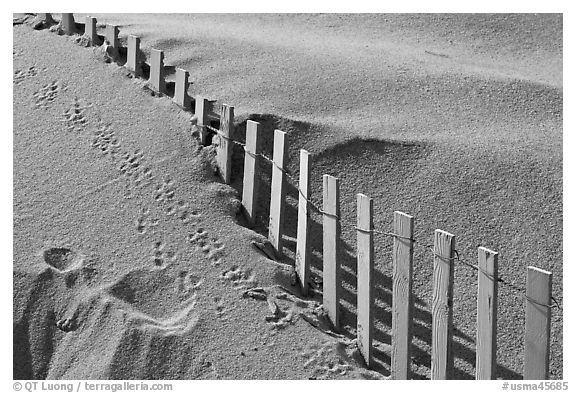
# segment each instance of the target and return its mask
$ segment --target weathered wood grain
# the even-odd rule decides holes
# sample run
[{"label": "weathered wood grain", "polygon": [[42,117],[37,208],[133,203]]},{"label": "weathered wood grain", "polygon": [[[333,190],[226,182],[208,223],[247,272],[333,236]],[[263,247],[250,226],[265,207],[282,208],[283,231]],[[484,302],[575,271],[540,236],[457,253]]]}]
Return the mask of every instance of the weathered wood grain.
[{"label": "weathered wood grain", "polygon": [[260,123],[248,119],[246,126],[246,146],[244,164],[243,191],[242,198],[242,205],[244,214],[250,226],[254,225],[256,216],[256,209],[260,183],[260,177],[259,158],[257,155],[259,152],[259,142],[261,131],[261,127]]},{"label": "weathered wood grain", "polygon": [[305,297],[308,293],[308,288],[310,272],[309,217],[310,215],[308,201],[310,197],[309,182],[311,171],[310,161],[312,155],[307,151],[301,148],[300,154],[299,185],[298,183],[299,193],[298,210],[297,239],[295,263],[295,270],[300,284],[301,292]]},{"label": "weathered wood grain", "polygon": [[397,210],[394,214],[394,233],[400,237],[394,237],[393,244],[393,293],[392,316],[392,365],[391,372],[394,380],[406,380],[410,378],[411,362],[412,327],[413,303],[412,285],[413,263],[413,242],[409,239],[413,239],[414,221],[413,217]]},{"label": "weathered wood grain", "polygon": [[218,138],[219,142],[217,149],[216,160],[221,178],[226,184],[230,184],[231,180],[231,169],[232,151],[233,145],[231,141],[234,131],[234,107],[224,104],[221,106],[220,121],[220,125]]},{"label": "weathered wood grain", "polygon": [[323,306],[336,330],[340,328],[340,308],[341,286],[341,268],[338,260],[340,253],[340,237],[341,233],[340,224],[340,202],[339,179],[329,175],[324,175],[323,178]]},{"label": "weathered wood grain", "polygon": [[451,379],[453,371],[452,337],[453,323],[453,285],[454,267],[452,259],[454,255],[455,241],[454,235],[444,231],[436,230],[434,242],[434,264],[432,318],[432,344],[431,377],[434,380],[440,380]]},{"label": "weathered wood grain", "polygon": [[151,56],[150,75],[149,82],[151,87],[158,92],[165,93],[165,81],[164,58],[164,51],[156,49],[151,49]]},{"label": "weathered wood grain", "polygon": [[550,308],[552,293],[552,273],[535,267],[529,266],[527,270],[526,290],[525,337],[524,380],[547,380],[549,371],[551,314]]},{"label": "weathered wood grain", "polygon": [[274,139],[272,173],[270,211],[269,224],[269,239],[279,257],[283,256],[283,232],[285,204],[286,182],[286,176],[284,172],[285,165],[287,164],[287,151],[288,147],[287,134],[283,131],[279,130],[275,130]]},{"label": "weathered wood grain", "polygon": [[373,355],[374,303],[374,284],[373,280],[374,262],[373,225],[373,200],[365,195],[361,194],[357,194],[357,300],[357,337],[358,347],[368,367],[371,367],[373,362]]},{"label": "weathered wood grain", "polygon": [[498,266],[498,253],[483,247],[478,247],[478,282],[477,315],[476,350],[476,380],[488,380],[495,379],[497,344],[497,310]]}]

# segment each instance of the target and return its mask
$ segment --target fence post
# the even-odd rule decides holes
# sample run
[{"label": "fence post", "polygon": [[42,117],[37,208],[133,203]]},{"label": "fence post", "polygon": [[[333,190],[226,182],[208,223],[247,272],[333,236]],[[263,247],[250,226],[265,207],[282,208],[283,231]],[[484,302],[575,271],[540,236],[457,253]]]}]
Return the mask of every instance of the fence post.
[{"label": "fence post", "polygon": [[220,117],[219,140],[219,144],[217,148],[217,154],[216,158],[221,177],[226,184],[230,184],[231,178],[231,167],[232,151],[233,145],[230,139],[233,137],[234,125],[234,107],[224,104],[221,107]]},{"label": "fence post", "polygon": [[94,46],[99,44],[99,41],[96,28],[97,21],[96,18],[90,16],[86,16],[88,17],[85,17],[85,30],[84,34],[89,38],[90,42],[90,44]]},{"label": "fence post", "polygon": [[373,301],[374,303],[373,290],[374,249],[373,240],[373,200],[365,195],[361,194],[357,194],[357,332],[358,348],[369,368],[372,364],[372,347],[374,323],[373,312]]},{"label": "fence post", "polygon": [[527,270],[526,293],[525,347],[524,368],[524,380],[544,380],[548,378],[549,366],[550,337],[551,321],[551,313],[550,304],[552,296],[552,273],[535,267],[529,266]]},{"label": "fence post", "polygon": [[411,364],[412,326],[413,297],[412,290],[413,258],[413,242],[414,218],[397,210],[394,214],[394,232],[395,236],[393,242],[393,271],[392,338],[392,364],[391,371],[393,380],[406,380],[410,378]]},{"label": "fence post", "polygon": [[180,68],[176,68],[176,75],[175,92],[173,100],[174,102],[182,107],[186,107],[188,103],[188,95],[187,93],[189,85],[189,72],[186,70]]},{"label": "fence post", "polygon": [[61,27],[65,34],[70,35],[74,34],[76,30],[75,27],[75,22],[74,17],[72,13],[62,13]]},{"label": "fence post", "polygon": [[108,44],[112,48],[110,54],[113,59],[116,60],[118,56],[119,43],[118,40],[119,29],[118,26],[114,25],[107,24],[106,27],[105,38]]},{"label": "fence post", "polygon": [[196,96],[195,103],[195,115],[197,118],[197,125],[199,128],[200,137],[200,141],[202,146],[207,146],[207,136],[208,132],[207,127],[209,121],[208,118],[209,103],[208,99],[204,98],[200,96]]},{"label": "fence post", "polygon": [[259,154],[259,138],[261,131],[261,127],[260,123],[250,120],[246,122],[246,144],[244,166],[243,191],[242,198],[242,206],[247,220],[250,226],[254,226],[256,215],[256,208],[259,189],[259,160],[257,154]]},{"label": "fence post", "polygon": [[269,227],[269,240],[274,247],[279,257],[283,256],[283,250],[282,243],[285,200],[286,176],[284,171],[286,163],[288,146],[287,145],[287,134],[280,130],[275,130],[274,139],[271,192]]},{"label": "fence post", "polygon": [[129,70],[133,72],[135,76],[140,75],[140,37],[135,36],[133,35],[129,35],[128,38],[127,61],[126,66]]},{"label": "fence post", "polygon": [[339,198],[339,179],[329,175],[324,175],[323,178],[323,304],[326,311],[335,328],[339,330],[340,324],[340,305],[339,307],[341,288],[341,269],[338,262],[340,241],[340,213]]},{"label": "fence post", "polygon": [[297,234],[297,239],[295,263],[295,269],[300,285],[302,295],[307,296],[310,272],[310,249],[308,241],[309,239],[309,218],[310,214],[309,210],[308,201],[310,196],[309,187],[309,180],[311,172],[310,164],[311,154],[307,151],[301,148],[300,153],[300,158],[299,181],[298,185],[299,193],[298,211]]},{"label": "fence post", "polygon": [[495,379],[497,344],[497,310],[498,266],[498,253],[483,247],[478,247],[478,286],[477,309],[476,360],[476,380],[488,380]]},{"label": "fence post", "polygon": [[453,281],[454,271],[453,260],[455,244],[455,236],[449,233],[441,230],[436,230],[434,244],[434,271],[432,317],[432,349],[431,372],[431,379],[436,380],[443,380],[452,378],[453,364],[452,344],[453,312]]},{"label": "fence post", "polygon": [[165,92],[164,63],[164,51],[156,49],[151,49],[151,57],[150,76],[149,81],[152,88],[158,92],[163,93]]}]

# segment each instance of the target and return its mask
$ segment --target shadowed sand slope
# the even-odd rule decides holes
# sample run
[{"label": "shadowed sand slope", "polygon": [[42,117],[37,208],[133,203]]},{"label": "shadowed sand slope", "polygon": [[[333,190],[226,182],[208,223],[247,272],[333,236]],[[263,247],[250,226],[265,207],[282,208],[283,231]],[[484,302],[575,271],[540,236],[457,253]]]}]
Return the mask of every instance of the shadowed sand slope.
[{"label": "shadowed sand slope", "polygon": [[[345,338],[337,342],[297,317],[311,311],[322,296],[291,301],[274,293],[275,284],[289,285],[289,270],[295,247],[297,189],[290,185],[286,218],[286,264],[274,264],[259,256],[248,244],[260,235],[235,224],[236,198],[241,189],[243,152],[235,149],[232,187],[220,185],[211,170],[212,148],[201,149],[190,135],[188,118],[165,98],[152,97],[115,65],[103,65],[100,49],[79,48],[68,38],[18,27],[14,28],[14,160],[15,368],[23,378],[336,378],[371,377],[346,341],[354,337],[356,321],[355,194],[361,192],[374,198],[376,228],[390,231],[394,209],[416,217],[416,238],[429,245],[436,227],[455,234],[460,257],[474,264],[479,244],[500,252],[500,275],[523,289],[526,265],[534,265],[554,272],[553,295],[562,303],[562,16],[554,15],[143,15],[100,14],[98,22],[119,24],[121,41],[131,34],[142,36],[142,50],[164,49],[167,65],[183,67],[191,72],[190,95],[201,94],[236,107],[236,138],[243,140],[247,118],[262,122],[264,129],[263,152],[271,156],[273,129],[288,131],[291,174],[298,176],[298,150],[303,147],[313,153],[312,200],[321,203],[321,176],[326,173],[341,178]],[[463,265],[456,266],[454,293],[456,378],[474,378],[476,272]],[[523,363],[524,300],[520,294],[501,285],[498,326],[498,377],[521,378]],[[430,370],[432,257],[426,249],[416,247],[414,288],[416,296],[413,378],[428,378]],[[390,366],[391,294],[391,240],[376,238],[376,371],[388,375]],[[562,378],[562,312],[553,309],[551,377]],[[283,310],[278,319],[265,321],[266,303],[242,295],[243,288],[263,285]],[[270,174],[265,168],[256,233],[266,234]],[[321,218],[313,215],[313,277],[321,277]],[[56,59],[77,58],[77,67]],[[85,349],[102,344],[104,351]],[[26,47],[38,48],[34,58]]]}]

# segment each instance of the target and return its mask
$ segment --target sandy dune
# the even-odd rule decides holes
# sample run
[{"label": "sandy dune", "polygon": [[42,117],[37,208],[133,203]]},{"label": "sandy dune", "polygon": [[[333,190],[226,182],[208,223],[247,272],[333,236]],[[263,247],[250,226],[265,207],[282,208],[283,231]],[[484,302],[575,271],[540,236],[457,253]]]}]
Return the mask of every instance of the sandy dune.
[{"label": "sandy dune", "polygon": [[[321,201],[321,174],[328,173],[341,178],[344,249],[345,330],[339,339],[313,328],[306,320],[319,321],[316,310],[321,294],[303,300],[290,294],[290,269],[294,248],[297,190],[291,187],[287,217],[287,258],[279,264],[267,260],[249,245],[265,231],[268,191],[263,191],[261,215],[255,232],[237,225],[237,191],[241,188],[242,151],[236,151],[232,187],[220,185],[211,168],[212,149],[201,149],[191,133],[189,114],[173,105],[168,97],[154,97],[119,65],[104,63],[101,48],[80,48],[71,37],[14,26],[14,378],[373,378],[390,374],[391,240],[377,239],[377,366],[374,372],[363,368],[353,342],[355,325],[355,196],[359,191],[374,198],[376,228],[389,230],[394,209],[404,211],[416,217],[416,238],[430,244],[436,227],[454,233],[461,258],[475,263],[477,245],[500,251],[500,274],[510,283],[524,289],[525,267],[531,264],[554,272],[553,296],[562,304],[562,17],[555,15],[148,15],[101,14],[98,23],[119,23],[121,41],[130,33],[142,36],[142,50],[164,49],[167,64],[189,70],[193,84],[189,91],[236,106],[238,139],[243,139],[246,118],[261,121],[266,130],[265,147],[271,155],[272,130],[279,128],[290,133],[290,170],[297,175],[299,148],[314,152],[312,200]],[[455,273],[455,378],[474,378],[476,272],[460,264]],[[501,285],[499,303],[498,376],[507,379],[522,377],[524,301],[519,293]],[[423,248],[415,249],[416,318],[413,378],[429,378],[431,331],[431,254]],[[551,378],[562,378],[562,312],[553,310]],[[314,238],[314,277],[321,277],[321,236]],[[242,291],[255,285],[265,288],[267,302]],[[281,310],[276,318],[268,318],[274,301]],[[321,222],[316,215],[313,232],[321,234]]]}]

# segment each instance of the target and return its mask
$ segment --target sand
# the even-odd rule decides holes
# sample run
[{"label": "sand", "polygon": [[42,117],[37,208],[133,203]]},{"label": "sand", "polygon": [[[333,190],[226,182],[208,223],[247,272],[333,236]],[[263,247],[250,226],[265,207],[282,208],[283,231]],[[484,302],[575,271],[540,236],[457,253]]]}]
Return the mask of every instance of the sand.
[{"label": "sand", "polygon": [[[526,266],[533,265],[554,272],[553,295],[562,305],[562,17],[557,15],[146,15],[96,14],[99,23],[119,23],[121,42],[130,34],[140,35],[145,54],[153,47],[165,50],[166,64],[189,69],[193,86],[188,90],[236,107],[237,139],[243,139],[246,118],[259,120],[265,125],[265,148],[270,155],[272,130],[279,127],[290,134],[290,171],[297,175],[299,148],[313,152],[313,201],[321,200],[321,175],[327,173],[341,178],[345,328],[337,338],[311,326],[305,319],[321,322],[317,309],[322,297],[300,298],[289,294],[293,261],[297,190],[290,188],[286,227],[287,257],[277,264],[262,256],[249,243],[266,233],[268,191],[262,191],[261,215],[254,231],[244,227],[237,214],[243,154],[235,151],[232,188],[221,184],[212,169],[213,148],[201,148],[192,133],[189,116],[166,97],[154,96],[121,66],[105,63],[101,48],[81,48],[73,38],[15,25],[14,30],[14,378],[63,378],[214,379],[387,378],[390,368],[391,240],[378,237],[376,244],[376,366],[372,372],[363,367],[355,346],[355,194],[361,192],[374,198],[376,228],[391,230],[392,212],[397,209],[416,216],[416,238],[429,245],[437,227],[457,235],[456,246],[463,260],[475,262],[477,245],[500,252],[500,275],[523,290]],[[476,272],[459,263],[454,276],[455,379],[474,378]],[[501,286],[498,325],[498,376],[507,379],[522,378],[524,302],[520,293]],[[413,378],[429,378],[431,331],[431,254],[423,248],[416,248],[414,288],[416,299]],[[555,308],[552,321],[551,378],[562,378],[562,312]],[[315,214],[313,277],[321,278],[321,222]],[[263,288],[267,301],[243,292],[254,286]],[[280,307],[276,318],[269,318],[273,303]]]}]

